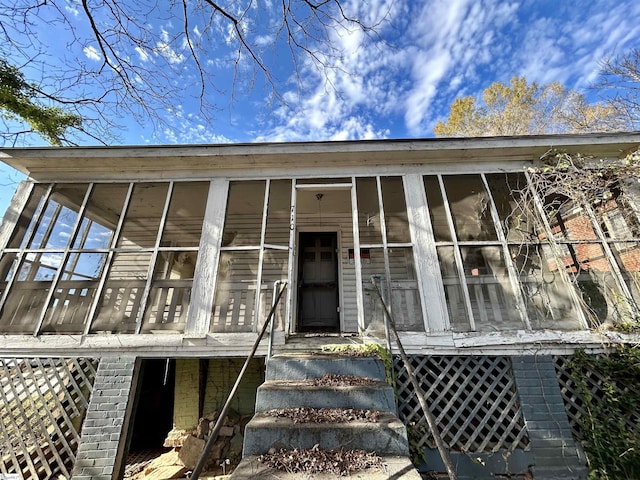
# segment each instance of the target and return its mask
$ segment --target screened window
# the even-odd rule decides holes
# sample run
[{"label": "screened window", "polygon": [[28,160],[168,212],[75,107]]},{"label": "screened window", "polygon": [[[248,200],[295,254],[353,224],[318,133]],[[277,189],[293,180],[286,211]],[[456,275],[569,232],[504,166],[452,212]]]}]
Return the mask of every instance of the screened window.
[{"label": "screened window", "polygon": [[129,333],[167,329],[181,331],[184,327],[209,182],[165,183],[115,183],[35,185],[0,261],[2,304],[0,327],[2,331],[21,333],[75,333],[100,332]]}]

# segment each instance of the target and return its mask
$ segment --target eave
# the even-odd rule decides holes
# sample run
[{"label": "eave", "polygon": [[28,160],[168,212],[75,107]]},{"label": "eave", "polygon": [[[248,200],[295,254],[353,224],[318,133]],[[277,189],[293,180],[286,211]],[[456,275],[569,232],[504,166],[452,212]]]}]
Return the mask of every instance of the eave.
[{"label": "eave", "polygon": [[313,167],[348,166],[415,165],[463,162],[534,161],[553,148],[604,158],[619,158],[640,147],[640,132],[625,133],[466,138],[444,138],[323,142],[225,144],[215,145],[120,146],[7,148],[0,150],[0,159],[25,174],[37,180],[66,174],[137,173],[175,172],[184,170],[213,172],[233,169],[306,168]]}]

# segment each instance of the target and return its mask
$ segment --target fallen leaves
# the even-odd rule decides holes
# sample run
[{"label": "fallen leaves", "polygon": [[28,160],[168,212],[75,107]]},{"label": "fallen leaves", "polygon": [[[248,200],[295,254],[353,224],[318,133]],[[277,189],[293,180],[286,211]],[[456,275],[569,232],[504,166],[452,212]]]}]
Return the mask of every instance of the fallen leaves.
[{"label": "fallen leaves", "polygon": [[330,473],[340,476],[347,476],[360,471],[372,468],[383,468],[382,458],[374,452],[368,452],[361,450],[349,450],[341,449],[325,450],[316,445],[312,449],[305,449],[282,450],[258,456],[257,460],[271,468],[292,473]]},{"label": "fallen leaves", "polygon": [[380,416],[380,412],[376,410],[363,410],[347,408],[322,408],[298,407],[297,408],[277,409],[269,410],[264,414],[272,417],[289,418],[295,423],[346,423],[356,421],[361,421],[373,423],[377,422]]}]

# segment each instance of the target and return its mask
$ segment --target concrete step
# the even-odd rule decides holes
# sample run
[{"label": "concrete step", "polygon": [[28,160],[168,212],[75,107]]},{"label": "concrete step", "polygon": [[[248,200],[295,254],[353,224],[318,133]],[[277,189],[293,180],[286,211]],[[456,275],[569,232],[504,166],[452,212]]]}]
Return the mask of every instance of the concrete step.
[{"label": "concrete step", "polygon": [[354,357],[320,353],[316,354],[299,353],[297,354],[281,354],[273,356],[267,363],[266,370],[266,380],[307,380],[321,377],[325,374],[352,375],[381,381],[385,381],[385,370],[383,362],[377,357]]},{"label": "concrete step", "polygon": [[359,472],[349,476],[344,476],[340,477],[334,474],[328,473],[315,474],[297,473],[289,473],[282,471],[270,469],[259,462],[255,456],[251,456],[243,459],[231,476],[229,480],[245,480],[249,479],[256,480],[298,480],[302,479],[311,480],[335,480],[339,479],[378,480],[421,480],[421,476],[407,457],[383,456],[383,461],[384,465],[383,469],[370,469]]},{"label": "concrete step", "polygon": [[409,449],[405,426],[394,414],[387,413],[382,415],[376,423],[371,422],[357,421],[345,423],[294,423],[291,419],[262,415],[255,415],[251,421],[246,425],[243,457],[267,453],[272,448],[290,450],[296,448],[309,449],[319,444],[323,449],[358,449],[370,451],[374,451],[380,455],[409,455]]},{"label": "concrete step", "polygon": [[397,413],[393,387],[384,381],[377,381],[371,385],[358,385],[339,387],[312,386],[307,382],[268,381],[258,387],[256,399],[256,412],[264,412],[272,409],[283,408],[309,407],[314,408],[346,408],[378,410],[384,412]]}]

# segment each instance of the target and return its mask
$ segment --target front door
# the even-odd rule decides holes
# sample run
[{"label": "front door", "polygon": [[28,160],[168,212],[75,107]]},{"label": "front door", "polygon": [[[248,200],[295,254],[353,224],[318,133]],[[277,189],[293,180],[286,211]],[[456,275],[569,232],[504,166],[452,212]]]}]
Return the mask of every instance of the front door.
[{"label": "front door", "polygon": [[337,233],[333,232],[302,232],[299,239],[298,286],[298,331],[339,332],[338,293]]}]

